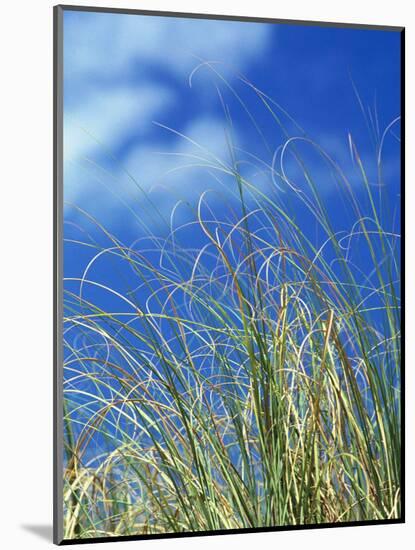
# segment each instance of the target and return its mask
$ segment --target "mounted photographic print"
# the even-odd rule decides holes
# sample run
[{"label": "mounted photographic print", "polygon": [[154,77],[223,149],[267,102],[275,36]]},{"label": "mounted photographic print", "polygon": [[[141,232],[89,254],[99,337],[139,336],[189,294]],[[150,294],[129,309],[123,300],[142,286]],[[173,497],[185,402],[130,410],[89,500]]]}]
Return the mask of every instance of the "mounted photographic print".
[{"label": "mounted photographic print", "polygon": [[402,306],[403,290],[403,83],[404,33],[403,28],[66,6],[55,9],[55,442],[54,541],[59,544],[404,522]]}]

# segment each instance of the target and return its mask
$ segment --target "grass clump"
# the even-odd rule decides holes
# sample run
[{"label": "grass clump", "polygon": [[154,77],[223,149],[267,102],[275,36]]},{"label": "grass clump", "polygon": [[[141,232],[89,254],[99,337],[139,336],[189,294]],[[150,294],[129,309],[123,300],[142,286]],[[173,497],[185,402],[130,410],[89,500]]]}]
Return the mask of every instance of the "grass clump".
[{"label": "grass clump", "polygon": [[[65,411],[64,524],[65,538],[79,538],[345,522],[400,518],[400,280],[399,233],[383,226],[381,188],[372,186],[352,140],[351,148],[360,183],[358,192],[335,162],[309,139],[288,140],[280,150],[280,171],[275,158],[267,169],[277,187],[265,189],[243,175],[234,157],[229,164],[217,161],[215,169],[233,180],[234,197],[225,212],[205,193],[200,196],[191,220],[174,228],[162,239],[150,233],[128,247],[84,211],[82,216],[106,242],[91,238],[71,243],[91,253],[82,276],[65,282]],[[336,218],[341,210],[331,211],[319,179],[313,180],[301,157],[301,142],[314,149],[334,174],[342,198],[347,228],[339,229]],[[105,284],[91,274],[100,261],[120,276],[111,284]],[[303,184],[298,187],[286,174],[284,162],[288,154],[300,170]],[[315,226],[319,239],[311,239],[306,223]],[[270,101],[259,95],[275,118]]]}]

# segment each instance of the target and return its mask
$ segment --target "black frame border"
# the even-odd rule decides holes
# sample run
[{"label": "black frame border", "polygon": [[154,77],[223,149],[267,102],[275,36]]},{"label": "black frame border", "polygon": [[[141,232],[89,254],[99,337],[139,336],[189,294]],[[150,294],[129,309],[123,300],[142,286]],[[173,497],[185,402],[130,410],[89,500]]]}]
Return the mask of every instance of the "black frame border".
[{"label": "black frame border", "polygon": [[[405,449],[405,299],[405,107],[405,27],[395,26],[283,19],[199,13],[191,13],[91,6],[63,5],[59,4],[53,7],[53,542],[57,545],[65,545],[160,539],[199,537],[233,534],[243,534],[363,526],[401,524],[405,523]],[[191,531],[187,532],[105,537],[99,537],[87,539],[63,539],[63,481],[61,469],[63,462],[63,430],[62,426],[63,382],[62,324],[63,318],[63,70],[63,11],[103,12],[135,15],[270,23],[303,26],[312,26],[400,32],[400,85],[401,119],[401,201],[400,205],[401,223],[401,296],[402,306],[401,329],[402,352],[401,375],[401,517],[396,519],[277,526],[254,528],[228,529],[209,531]]]}]

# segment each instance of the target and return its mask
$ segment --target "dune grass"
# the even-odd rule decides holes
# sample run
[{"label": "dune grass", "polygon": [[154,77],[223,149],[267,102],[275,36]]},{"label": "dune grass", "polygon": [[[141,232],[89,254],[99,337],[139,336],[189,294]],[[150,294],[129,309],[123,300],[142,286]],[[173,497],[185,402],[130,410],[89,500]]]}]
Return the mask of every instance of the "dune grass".
[{"label": "dune grass", "polygon": [[[65,282],[64,538],[77,538],[345,522],[400,518],[400,235],[384,225],[377,188],[372,186],[352,139],[351,150],[361,182],[358,193],[341,169],[321,148],[302,137],[332,167],[351,221],[343,231],[335,230],[330,206],[299,156],[298,141],[289,138],[280,151],[281,163],[266,168],[283,189],[271,192],[244,177],[237,164],[209,160],[209,164],[234,179],[234,199],[227,214],[217,213],[208,193],[201,194],[192,220],[172,229],[169,235],[161,239],[150,233],[135,244],[126,245],[86,212],[81,215],[108,241],[106,245],[91,238],[75,244],[93,252],[81,278]],[[120,271],[129,283],[109,286],[93,278],[95,264],[104,261]],[[285,173],[283,160],[288,150],[302,171],[304,185],[297,187]],[[321,236],[316,244],[293,215],[295,205],[313,220]],[[106,311],[100,305],[100,293],[109,294],[118,306]],[[259,96],[274,117],[274,107],[265,96]],[[352,255],[359,239],[359,258]],[[193,248],[191,235],[202,245]]]}]

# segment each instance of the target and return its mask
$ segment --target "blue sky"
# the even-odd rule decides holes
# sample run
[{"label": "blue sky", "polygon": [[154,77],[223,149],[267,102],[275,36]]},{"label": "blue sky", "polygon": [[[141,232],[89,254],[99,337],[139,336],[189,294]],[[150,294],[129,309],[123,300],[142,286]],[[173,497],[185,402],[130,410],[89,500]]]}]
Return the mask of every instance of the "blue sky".
[{"label": "blue sky", "polygon": [[[275,151],[286,139],[253,92],[237,76],[241,74],[280,104],[299,124],[305,132],[346,168],[351,169],[348,133],[352,134],[362,157],[371,160],[374,150],[359,103],[353,88],[352,78],[366,111],[366,117],[377,117],[380,134],[399,113],[399,33],[393,32],[230,21],[203,20],[104,13],[66,11],[64,20],[65,130],[65,199],[107,220],[125,219],[125,208],[114,195],[131,204],[142,203],[143,199],[127,172],[147,191],[162,210],[170,211],[177,198],[196,199],[201,191],[216,184],[195,168],[170,172],[181,166],[204,161],[212,163],[212,154],[222,160],[229,160],[225,130],[227,126],[221,102],[226,102],[233,124],[232,140],[235,144],[269,163]],[[389,135],[385,141],[384,154],[385,172],[392,177],[397,175],[396,150]],[[214,70],[224,77],[247,106],[268,143],[267,147],[238,100]],[[291,136],[301,135],[301,131],[281,115]],[[159,123],[194,140],[201,147],[154,123]],[[326,177],[320,185],[330,187]],[[75,215],[67,209],[67,217]],[[197,68],[203,62],[211,63]]]}]

